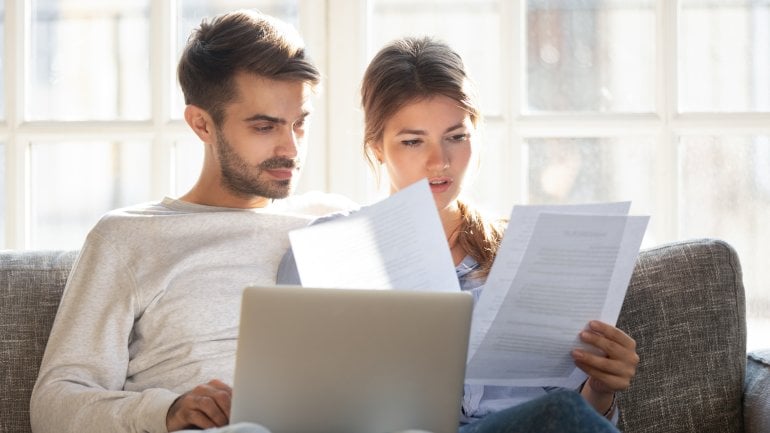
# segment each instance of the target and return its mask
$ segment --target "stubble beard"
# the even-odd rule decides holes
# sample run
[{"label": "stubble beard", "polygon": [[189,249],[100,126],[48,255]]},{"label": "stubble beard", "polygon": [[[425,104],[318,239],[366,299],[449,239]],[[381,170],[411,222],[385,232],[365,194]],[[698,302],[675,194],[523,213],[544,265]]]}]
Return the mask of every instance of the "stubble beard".
[{"label": "stubble beard", "polygon": [[282,157],[276,157],[268,159],[255,166],[251,165],[237,154],[219,129],[217,129],[216,134],[222,180],[223,186],[234,194],[241,197],[252,197],[256,196],[274,199],[281,199],[289,196],[295,187],[292,181],[295,177],[284,180],[265,178],[271,176],[264,171],[279,168],[287,168],[294,169],[299,167],[299,160]]}]

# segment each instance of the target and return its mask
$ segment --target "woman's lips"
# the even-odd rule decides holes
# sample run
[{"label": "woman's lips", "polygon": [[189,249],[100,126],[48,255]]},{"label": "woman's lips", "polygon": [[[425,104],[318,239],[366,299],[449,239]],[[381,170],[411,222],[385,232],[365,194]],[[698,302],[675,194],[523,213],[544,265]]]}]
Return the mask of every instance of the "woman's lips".
[{"label": "woman's lips", "polygon": [[449,177],[438,177],[436,178],[429,178],[429,185],[432,193],[441,193],[447,191],[451,187],[452,181]]}]

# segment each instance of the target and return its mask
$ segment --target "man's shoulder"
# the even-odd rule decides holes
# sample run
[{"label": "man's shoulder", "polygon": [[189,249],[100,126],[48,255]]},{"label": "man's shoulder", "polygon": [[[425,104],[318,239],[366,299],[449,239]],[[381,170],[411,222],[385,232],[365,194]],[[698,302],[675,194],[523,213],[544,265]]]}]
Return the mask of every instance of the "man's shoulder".
[{"label": "man's shoulder", "polygon": [[295,194],[285,199],[275,201],[273,205],[276,210],[296,214],[313,217],[318,217],[343,212],[348,212],[356,210],[360,207],[356,202],[345,196],[340,194],[317,191],[310,191],[299,194]]}]

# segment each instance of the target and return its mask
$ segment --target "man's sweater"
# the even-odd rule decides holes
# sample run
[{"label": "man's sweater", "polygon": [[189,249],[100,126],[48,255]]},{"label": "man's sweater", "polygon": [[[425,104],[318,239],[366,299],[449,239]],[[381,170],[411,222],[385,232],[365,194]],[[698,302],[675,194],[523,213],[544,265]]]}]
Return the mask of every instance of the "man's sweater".
[{"label": "man's sweater", "polygon": [[165,421],[168,408],[179,395],[215,378],[232,384],[242,288],[251,284],[273,285],[281,257],[289,245],[287,231],[307,225],[309,218],[272,209],[242,210],[197,205],[166,198],[162,202],[113,211],[102,218],[89,234],[70,275],[47,346],[31,402],[31,424],[36,433],[61,432],[166,432]]}]

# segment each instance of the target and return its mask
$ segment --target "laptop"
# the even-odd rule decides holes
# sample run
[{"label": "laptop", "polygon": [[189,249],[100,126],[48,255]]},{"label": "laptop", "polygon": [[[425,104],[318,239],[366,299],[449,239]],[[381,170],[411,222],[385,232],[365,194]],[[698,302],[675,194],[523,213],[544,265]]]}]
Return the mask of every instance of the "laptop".
[{"label": "laptop", "polygon": [[316,289],[287,286],[245,288],[243,296],[231,411],[231,423],[250,422],[261,424],[273,433],[384,433],[408,430],[423,430],[434,433],[457,433],[473,304],[472,295],[464,292],[425,292],[382,290]]}]

